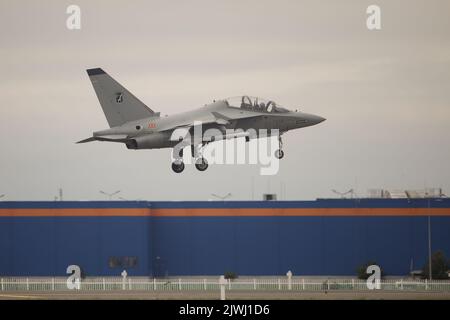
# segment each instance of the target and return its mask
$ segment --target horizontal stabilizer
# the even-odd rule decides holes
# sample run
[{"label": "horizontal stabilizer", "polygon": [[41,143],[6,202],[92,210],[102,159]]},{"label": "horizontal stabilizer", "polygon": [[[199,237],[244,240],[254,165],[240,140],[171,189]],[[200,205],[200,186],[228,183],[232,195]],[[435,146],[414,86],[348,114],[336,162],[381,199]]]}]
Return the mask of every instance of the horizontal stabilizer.
[{"label": "horizontal stabilizer", "polygon": [[128,142],[129,140],[127,135],[107,135],[103,136],[96,136],[85,139],[77,142],[78,143],[85,143],[95,141],[100,141],[119,142]]},{"label": "horizontal stabilizer", "polygon": [[81,143],[85,143],[94,141],[96,140],[95,137],[92,137],[76,142],[77,144]]}]

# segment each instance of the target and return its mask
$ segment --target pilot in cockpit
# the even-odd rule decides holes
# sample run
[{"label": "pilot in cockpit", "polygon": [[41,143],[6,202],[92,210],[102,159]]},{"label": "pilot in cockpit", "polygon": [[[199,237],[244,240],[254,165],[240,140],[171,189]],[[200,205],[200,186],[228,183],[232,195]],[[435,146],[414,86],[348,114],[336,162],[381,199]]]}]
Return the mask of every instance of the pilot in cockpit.
[{"label": "pilot in cockpit", "polygon": [[250,98],[248,96],[244,96],[242,97],[241,108],[250,108],[252,107],[252,103]]},{"label": "pilot in cockpit", "polygon": [[277,112],[282,112],[286,111],[282,108],[279,108],[274,101],[271,100],[267,102],[261,101],[260,103],[258,98],[251,98],[248,96],[242,96],[241,101],[240,107],[244,109],[253,110],[253,111],[262,112],[273,113]]}]

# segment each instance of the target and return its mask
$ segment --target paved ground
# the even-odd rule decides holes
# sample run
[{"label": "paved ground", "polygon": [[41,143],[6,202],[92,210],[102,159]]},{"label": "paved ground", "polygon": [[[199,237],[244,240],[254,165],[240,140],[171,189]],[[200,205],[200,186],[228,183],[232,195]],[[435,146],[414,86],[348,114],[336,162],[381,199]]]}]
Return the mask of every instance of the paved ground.
[{"label": "paved ground", "polygon": [[[392,292],[386,291],[360,292],[350,291],[328,292],[290,292],[268,291],[228,291],[226,294],[227,300],[251,299],[262,300],[266,299],[283,300],[291,299],[306,300],[325,300],[332,299],[355,300],[370,300],[374,299],[395,300],[401,299],[424,300],[431,299],[450,300],[450,292]],[[35,299],[55,299],[72,300],[87,299],[91,300],[114,299],[150,300],[159,299],[165,300],[170,299],[180,300],[187,299],[219,299],[219,292],[209,291],[156,292],[140,291],[110,291],[104,292],[101,291],[97,292],[0,292],[0,300]]]}]

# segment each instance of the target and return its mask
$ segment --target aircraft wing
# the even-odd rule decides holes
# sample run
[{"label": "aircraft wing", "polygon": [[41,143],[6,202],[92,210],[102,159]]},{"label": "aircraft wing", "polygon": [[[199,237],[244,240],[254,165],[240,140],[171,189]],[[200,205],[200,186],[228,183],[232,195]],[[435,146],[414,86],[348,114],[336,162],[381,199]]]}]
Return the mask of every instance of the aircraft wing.
[{"label": "aircraft wing", "polygon": [[216,134],[212,133],[203,135],[202,140],[204,142],[212,142],[221,140],[225,140],[237,138],[246,137],[250,136],[250,132],[239,131],[238,131],[226,134]]},{"label": "aircraft wing", "polygon": [[228,108],[221,109],[220,112],[210,112],[217,118],[225,118],[229,119],[236,120],[247,118],[258,117],[263,115],[264,114],[258,112],[247,110],[246,110],[239,108],[228,107]]},{"label": "aircraft wing", "polygon": [[[202,125],[203,127],[207,126],[216,125],[219,130],[224,131],[226,125],[230,124],[233,120],[246,118],[257,117],[262,115],[254,112],[241,111],[224,114],[221,109],[221,112],[212,111],[212,112],[204,118],[193,121],[188,122],[163,130],[174,130],[171,137],[171,141],[179,141],[184,138],[190,133],[192,134],[194,126],[198,123]],[[242,137],[247,137],[249,133],[243,132],[238,132],[230,134],[223,134],[219,135],[215,133],[203,134],[203,141],[210,142],[219,140],[235,138]]]},{"label": "aircraft wing", "polygon": [[[247,132],[242,131],[238,131],[230,133],[223,134],[221,130],[214,132],[207,132],[202,135],[202,141],[205,142],[214,142],[214,141],[230,139],[244,137],[248,137],[250,134]],[[174,130],[171,136],[170,141],[179,141],[184,139],[189,133],[192,127],[187,126],[183,127],[179,127]]]},{"label": "aircraft wing", "polygon": [[164,131],[171,130],[179,128],[192,128],[197,122],[202,124],[203,126],[208,125],[216,124],[220,126],[224,126],[230,124],[234,120],[242,119],[247,118],[258,117],[262,115],[259,113],[251,112],[244,110],[227,110],[220,110],[220,112],[215,111],[209,112],[203,117],[193,120],[188,120],[183,123],[179,123],[175,126],[168,126],[160,128],[159,127],[159,131]]}]

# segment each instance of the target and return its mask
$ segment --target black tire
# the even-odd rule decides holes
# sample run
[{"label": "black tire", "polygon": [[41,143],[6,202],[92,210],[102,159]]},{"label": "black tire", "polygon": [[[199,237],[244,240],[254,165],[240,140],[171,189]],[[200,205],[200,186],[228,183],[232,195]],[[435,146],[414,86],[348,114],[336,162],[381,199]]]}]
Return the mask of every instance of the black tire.
[{"label": "black tire", "polygon": [[284,151],[280,149],[278,149],[274,152],[276,153],[274,154],[277,159],[282,159],[284,156]]},{"label": "black tire", "polygon": [[200,171],[205,171],[208,167],[208,163],[206,159],[204,158],[200,158],[196,160],[195,167]]},{"label": "black tire", "polygon": [[184,169],[185,167],[184,162],[181,161],[181,162],[174,161],[172,164],[172,170],[176,173],[181,173]]}]

